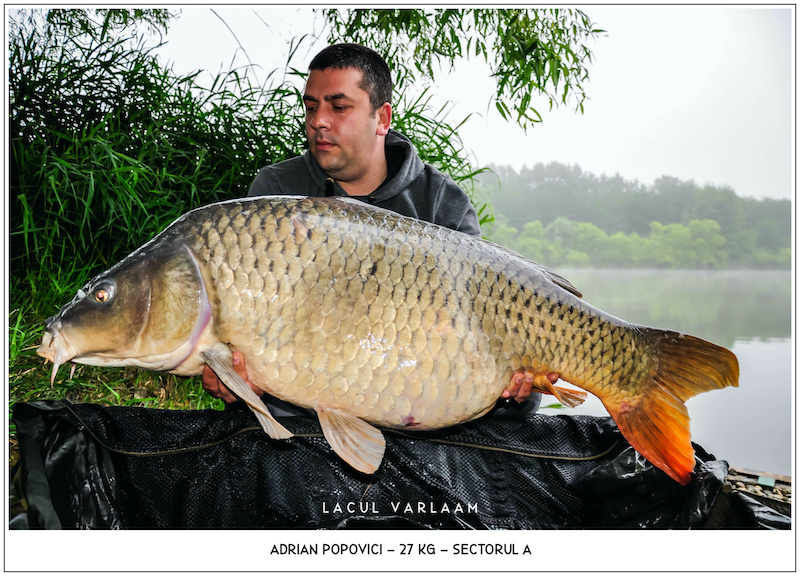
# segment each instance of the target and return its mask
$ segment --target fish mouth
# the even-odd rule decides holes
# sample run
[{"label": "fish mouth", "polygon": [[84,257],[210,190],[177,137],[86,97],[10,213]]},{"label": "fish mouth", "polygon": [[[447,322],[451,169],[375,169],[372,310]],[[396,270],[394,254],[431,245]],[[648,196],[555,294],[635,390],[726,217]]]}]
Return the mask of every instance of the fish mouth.
[{"label": "fish mouth", "polygon": [[[56,319],[55,321],[48,321],[43,336],[41,345],[37,348],[36,353],[47,360],[53,362],[53,367],[50,381],[53,385],[58,370],[61,365],[72,360],[77,354],[73,348],[59,332],[60,321]],[[74,374],[75,364],[71,364],[70,377]]]}]

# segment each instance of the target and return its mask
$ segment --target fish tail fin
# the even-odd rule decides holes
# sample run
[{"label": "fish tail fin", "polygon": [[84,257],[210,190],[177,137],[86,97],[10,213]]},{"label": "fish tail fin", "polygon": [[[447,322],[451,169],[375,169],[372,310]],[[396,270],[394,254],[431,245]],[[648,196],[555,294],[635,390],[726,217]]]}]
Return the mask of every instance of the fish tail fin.
[{"label": "fish tail fin", "polygon": [[684,401],[703,392],[738,385],[739,366],[736,356],[726,349],[696,337],[642,327],[642,332],[649,332],[655,339],[656,368],[642,384],[638,396],[624,400],[605,398],[603,402],[622,433],[634,448],[648,460],[683,485],[688,484],[695,464],[694,451],[691,444],[688,412]]}]

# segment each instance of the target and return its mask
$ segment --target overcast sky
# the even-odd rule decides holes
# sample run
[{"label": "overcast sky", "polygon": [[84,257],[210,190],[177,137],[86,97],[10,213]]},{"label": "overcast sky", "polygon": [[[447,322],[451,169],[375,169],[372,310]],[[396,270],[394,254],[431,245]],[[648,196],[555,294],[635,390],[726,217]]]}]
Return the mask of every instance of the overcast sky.
[{"label": "overcast sky", "polygon": [[[733,188],[739,196],[789,198],[794,196],[794,80],[793,9],[789,7],[610,7],[585,5],[581,7],[606,34],[590,43],[595,57],[591,66],[584,115],[564,106],[549,112],[546,101],[538,106],[544,122],[526,133],[486,107],[494,88],[487,68],[477,61],[463,66],[436,85],[437,95],[454,103],[450,121],[475,113],[460,134],[479,164],[508,164],[516,168],[552,161],[573,164],[596,174],[617,175],[649,184],[662,175]],[[259,79],[286,61],[289,39],[308,33],[324,36],[317,21],[315,31],[309,8],[217,8],[218,18],[209,7],[183,7],[181,17],[173,23],[160,53],[179,73],[202,69],[215,73],[251,62],[260,65]],[[303,70],[325,41],[322,36],[318,42],[304,42],[293,64]],[[245,50],[239,49],[234,33]]]}]

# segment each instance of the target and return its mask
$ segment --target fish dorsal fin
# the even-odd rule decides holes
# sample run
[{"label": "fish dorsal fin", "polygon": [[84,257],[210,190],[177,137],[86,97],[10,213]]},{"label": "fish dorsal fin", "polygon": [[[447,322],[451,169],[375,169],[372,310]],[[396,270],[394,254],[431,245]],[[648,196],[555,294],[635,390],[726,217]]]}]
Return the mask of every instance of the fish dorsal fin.
[{"label": "fish dorsal fin", "polygon": [[316,408],[324,436],[333,449],[344,461],[357,470],[369,474],[374,473],[380,465],[385,451],[385,439],[381,431],[363,420],[340,410],[327,408]]},{"label": "fish dorsal fin", "polygon": [[528,263],[531,268],[537,273],[543,276],[556,285],[566,290],[576,296],[582,299],[582,294],[571,282],[561,275],[538,263],[510,249],[495,243],[488,240],[481,241],[497,250],[504,253],[520,259]]},{"label": "fish dorsal fin", "polygon": [[226,345],[219,343],[201,353],[201,357],[216,374],[229,390],[247,404],[254,414],[267,435],[274,439],[286,439],[292,437],[292,433],[279,423],[275,419],[258,396],[233,368],[231,351]]},{"label": "fish dorsal fin", "polygon": [[583,296],[581,292],[568,280],[561,275],[555,272],[544,267],[541,267],[544,273],[548,275],[552,282],[576,296],[582,298]]}]

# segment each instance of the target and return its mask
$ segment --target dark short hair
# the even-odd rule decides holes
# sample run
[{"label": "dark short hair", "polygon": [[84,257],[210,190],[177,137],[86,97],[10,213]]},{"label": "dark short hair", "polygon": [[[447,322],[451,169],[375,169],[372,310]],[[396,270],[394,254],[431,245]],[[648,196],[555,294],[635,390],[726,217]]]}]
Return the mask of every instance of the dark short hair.
[{"label": "dark short hair", "polygon": [[318,53],[310,63],[309,70],[314,70],[354,68],[362,72],[362,80],[359,86],[368,93],[373,114],[382,105],[387,102],[391,104],[392,90],[392,81],[389,67],[383,58],[376,52],[371,49],[361,45],[350,43],[342,43],[329,46]]}]

